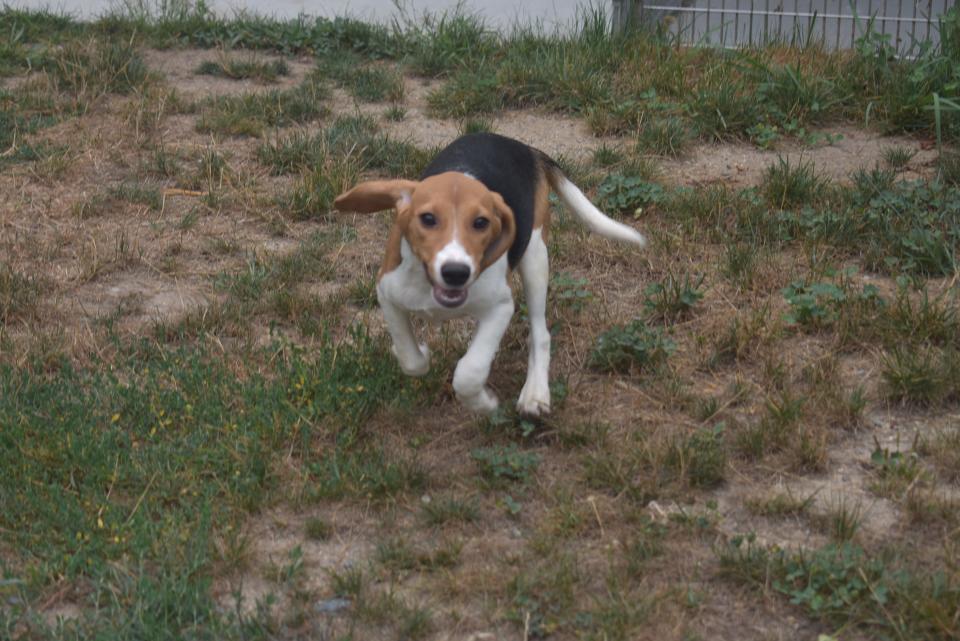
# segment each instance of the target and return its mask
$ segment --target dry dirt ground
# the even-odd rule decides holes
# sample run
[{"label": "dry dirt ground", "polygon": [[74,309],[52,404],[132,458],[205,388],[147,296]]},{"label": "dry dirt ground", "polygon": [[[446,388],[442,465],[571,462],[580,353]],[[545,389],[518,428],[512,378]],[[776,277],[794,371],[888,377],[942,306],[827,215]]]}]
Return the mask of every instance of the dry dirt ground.
[{"label": "dry dirt ground", "polygon": [[[864,427],[838,437],[829,448],[824,473],[804,473],[731,461],[724,486],[638,506],[626,497],[598,492],[568,496],[576,462],[571,452],[546,436],[537,448],[543,460],[521,515],[509,516],[496,497],[480,497],[481,519],[439,534],[416,525],[420,504],[448,495],[475,495],[476,482],[463,472],[477,443],[477,422],[449,398],[405,422],[383,425],[388,439],[408,448],[411,430],[417,434],[433,488],[428,493],[387,510],[362,504],[284,504],[252,517],[244,533],[251,545],[249,569],[217,579],[217,592],[227,608],[239,590],[247,606],[275,589],[265,569],[282,562],[300,545],[308,590],[319,600],[330,597],[329,572],[367,563],[387,532],[425,545],[432,536],[455,537],[462,545],[460,565],[427,578],[410,573],[396,580],[392,589],[434,612],[433,639],[525,639],[523,625],[505,620],[502,593],[483,586],[503,584],[505,568],[552,525],[558,506],[575,511],[578,572],[588,575],[605,566],[631,536],[632,523],[645,514],[663,522],[679,512],[709,521],[705,534],[665,542],[667,553],[650,561],[643,589],[658,598],[642,639],[812,639],[824,629],[774,594],[763,596],[718,579],[713,548],[724,536],[755,531],[760,541],[785,547],[815,546],[829,541],[826,531],[807,515],[767,518],[745,508],[750,498],[784,493],[813,498],[809,513],[825,513],[838,504],[856,505],[863,515],[858,538],[864,542],[910,538],[901,506],[870,491],[869,456],[877,446],[908,448],[918,428],[954,426],[960,417],[949,413],[910,414],[876,401],[876,360],[854,355],[839,359],[846,384],[865,386],[869,400]],[[272,177],[256,159],[256,138],[217,138],[195,132],[196,113],[165,113],[136,96],[104,98],[84,115],[45,130],[38,138],[67,147],[66,161],[21,164],[0,174],[0,249],[15,268],[41,277],[46,283],[42,320],[19,330],[12,347],[26,355],[44,335],[54,348],[88,357],[96,328],[109,320],[130,337],[148,333],[159,320],[172,324],[223,296],[214,286],[217,274],[242,271],[250,255],[273,256],[290,252],[326,222],[290,222],[274,197],[293,185],[290,177]],[[698,422],[671,409],[671,395],[635,379],[610,378],[582,370],[592,337],[602,328],[638,315],[643,285],[678,267],[715,274],[719,251],[652,232],[653,247],[643,255],[569,228],[556,241],[553,270],[586,279],[594,297],[583,311],[555,312],[554,376],[566,378],[570,395],[554,412],[558,425],[605,422],[609,442],[630,441],[639,430],[651,438]],[[792,142],[772,152],[746,144],[703,144],[676,160],[658,159],[663,183],[696,187],[717,183],[738,187],[758,184],[764,169],[781,155],[812,160],[820,173],[842,182],[855,169],[880,163],[883,149],[897,145],[916,150],[906,177],[929,175],[936,156],[927,141],[882,135],[844,125],[824,132],[839,136],[835,143],[808,149]],[[550,154],[588,162],[599,145],[625,146],[624,139],[594,137],[582,121],[537,111],[508,112],[492,119],[493,130],[536,146]],[[148,51],[147,63],[185,103],[210,96],[295,86],[313,65],[308,59],[290,61],[291,75],[272,85],[194,75],[193,68],[209,51]],[[432,120],[427,113],[428,80],[406,78],[405,119],[395,123],[382,118],[389,104],[359,104],[338,88],[329,103],[334,115],[361,112],[376,116],[385,132],[424,147],[440,146],[458,136],[457,122]],[[178,189],[144,169],[160,146],[186,159],[214,149],[228,160],[224,198],[215,208],[202,204],[199,190]],[[336,273],[326,282],[309,282],[310,292],[328,296],[378,267],[389,217],[342,215],[337,221],[356,229],[356,238],[337,247]],[[697,397],[725,397],[736,381],[755,391],[762,364],[717,375],[694,366],[703,357],[695,343],[682,343],[677,356]],[[713,338],[743,306],[744,296],[710,284],[698,315],[681,329]],[[525,329],[518,320],[508,335],[492,381],[505,403],[515,397],[523,374]],[[164,194],[159,210],[121,199],[91,206],[106,188],[145,177]],[[762,296],[780,291],[806,259],[790,252],[764,258]],[[788,338],[785,359],[798,363],[830,358],[829,345],[815,335]],[[304,523],[320,515],[334,531],[328,541],[304,540]],[[347,306],[342,313],[343,326],[356,319],[381,328],[378,312]],[[600,595],[605,591],[601,571],[587,584]],[[270,329],[265,323],[255,331],[255,340],[267,343]],[[744,419],[762,410],[762,402],[744,406]],[[449,331],[431,330],[432,341],[451,340]],[[457,346],[467,328],[456,324],[451,341]],[[330,616],[329,630],[338,630],[337,616]],[[775,309],[768,319],[774,326],[781,310]],[[327,120],[302,127],[313,132]],[[67,604],[55,614],[70,614]]]}]

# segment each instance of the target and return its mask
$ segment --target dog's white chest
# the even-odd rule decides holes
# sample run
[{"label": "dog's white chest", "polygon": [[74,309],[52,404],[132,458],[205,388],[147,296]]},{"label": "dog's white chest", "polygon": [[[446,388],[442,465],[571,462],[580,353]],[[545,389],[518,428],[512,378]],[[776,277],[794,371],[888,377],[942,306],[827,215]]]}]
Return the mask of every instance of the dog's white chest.
[{"label": "dog's white chest", "polygon": [[413,253],[407,242],[404,238],[401,242],[401,263],[397,268],[383,276],[378,283],[377,290],[379,298],[420,317],[436,322],[467,316],[478,318],[495,305],[512,299],[512,292],[507,279],[508,262],[506,254],[482,272],[469,288],[467,300],[460,307],[450,308],[441,306],[433,297],[433,288],[426,275],[423,264]]}]

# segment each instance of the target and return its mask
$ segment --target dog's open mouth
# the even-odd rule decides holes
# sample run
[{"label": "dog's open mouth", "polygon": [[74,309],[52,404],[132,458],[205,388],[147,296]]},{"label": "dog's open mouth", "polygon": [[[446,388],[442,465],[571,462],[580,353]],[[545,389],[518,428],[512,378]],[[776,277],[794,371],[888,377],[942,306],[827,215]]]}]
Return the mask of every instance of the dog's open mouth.
[{"label": "dog's open mouth", "polygon": [[467,300],[468,290],[465,288],[449,289],[434,285],[433,288],[433,295],[436,301],[444,307],[453,308],[460,306]]}]

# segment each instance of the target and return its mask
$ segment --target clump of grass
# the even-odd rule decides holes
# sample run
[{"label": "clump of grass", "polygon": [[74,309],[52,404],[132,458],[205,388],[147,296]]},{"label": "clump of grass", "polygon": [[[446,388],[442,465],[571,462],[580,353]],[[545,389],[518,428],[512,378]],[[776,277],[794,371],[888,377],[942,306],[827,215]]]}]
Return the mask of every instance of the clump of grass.
[{"label": "clump of grass", "polygon": [[862,200],[867,201],[893,188],[896,178],[896,171],[892,169],[885,169],[879,166],[876,166],[871,170],[861,167],[852,173],[851,177],[859,196]]},{"label": "clump of grass", "polygon": [[484,66],[477,69],[461,70],[440,87],[428,94],[427,99],[430,112],[434,117],[464,119],[498,112],[505,107],[505,99],[500,93],[496,74],[492,69]]},{"label": "clump of grass", "polygon": [[[10,140],[16,144],[7,148],[7,152],[0,156],[0,170],[6,165],[20,163],[53,162],[66,163],[68,147],[51,144],[45,142],[31,143],[16,140],[16,133],[9,136]],[[0,139],[5,138],[4,134],[0,132]]]},{"label": "clump of grass", "polygon": [[825,181],[817,175],[813,163],[809,161],[805,162],[801,160],[794,164],[790,160],[779,156],[777,163],[767,168],[764,173],[761,190],[768,203],[780,209],[785,209],[815,203],[825,185]]},{"label": "clump of grass", "polygon": [[22,320],[30,318],[36,313],[42,289],[41,282],[39,278],[21,273],[5,262],[0,262],[0,325],[7,326],[17,320]]},{"label": "clump of grass", "polygon": [[729,242],[724,247],[724,252],[720,266],[722,275],[739,289],[750,289],[756,280],[757,273],[757,251],[745,243]]},{"label": "clump of grass", "polygon": [[944,349],[921,345],[897,347],[883,355],[881,375],[884,383],[885,396],[891,401],[922,406],[929,406],[946,402],[952,402],[960,398],[960,368],[958,364],[956,352],[950,348]]},{"label": "clump of grass", "polygon": [[432,151],[421,149],[410,143],[396,140],[380,133],[376,121],[367,116],[341,116],[319,133],[313,136],[297,133],[261,145],[257,153],[260,162],[271,167],[273,173],[278,174],[315,169],[327,163],[339,164],[349,158],[361,171],[377,170],[392,177],[418,175],[432,156]]},{"label": "clump of grass", "polygon": [[740,83],[718,71],[714,72],[715,76],[699,88],[691,104],[693,123],[702,136],[719,140],[726,140],[743,136],[747,129],[758,121],[757,105],[756,98]]},{"label": "clump of grass", "polygon": [[492,55],[498,46],[496,33],[489,29],[479,15],[466,13],[459,10],[451,12],[445,12],[438,14],[425,14],[420,21],[409,23],[411,40],[414,44],[406,62],[415,73],[431,77],[437,77],[461,67],[470,68]]},{"label": "clump of grass", "polygon": [[107,93],[128,94],[143,87],[148,81],[147,67],[143,59],[131,43],[122,41],[106,43],[91,40],[86,42],[73,41],[67,44],[46,60],[44,66],[53,77],[58,88],[75,96],[79,107]]},{"label": "clump of grass", "polygon": [[154,211],[160,211],[162,204],[162,197],[159,188],[138,183],[122,183],[105,190],[73,205],[72,210],[73,215],[84,220],[109,213],[118,203],[127,202],[145,206]]},{"label": "clump of grass", "polygon": [[673,322],[690,316],[695,306],[703,297],[702,286],[706,275],[692,276],[688,273],[676,274],[670,273],[663,281],[653,282],[645,288],[643,305],[648,319],[669,322]]},{"label": "clump of grass", "polygon": [[401,105],[392,105],[384,114],[384,116],[388,121],[397,122],[403,121],[407,113],[407,109]]},{"label": "clump of grass", "polygon": [[915,451],[932,461],[936,467],[939,475],[952,482],[956,482],[960,477],[960,430],[952,429],[946,429],[938,432],[925,439],[918,439],[914,446]]},{"label": "clump of grass", "polygon": [[727,461],[724,443],[724,424],[721,423],[711,428],[703,428],[695,432],[683,442],[674,448],[672,455],[672,463],[682,472],[693,487],[709,488],[717,486],[723,482],[725,475]]},{"label": "clump of grass", "polygon": [[334,530],[327,521],[319,517],[311,517],[305,522],[304,530],[306,537],[311,540],[318,541],[324,541],[330,538]]},{"label": "clump of grass", "polygon": [[804,399],[795,397],[789,390],[785,390],[765,402],[765,414],[758,422],[740,431],[737,436],[737,448],[742,455],[751,460],[758,460],[768,453],[781,450],[788,442],[789,437],[797,431],[803,414]]},{"label": "clump of grass", "polygon": [[454,497],[446,497],[423,504],[422,513],[425,521],[432,526],[440,526],[453,521],[464,523],[475,522],[479,517],[479,509],[475,501],[465,500]]},{"label": "clump of grass", "polygon": [[904,492],[915,486],[924,474],[917,451],[919,445],[915,439],[912,451],[902,451],[897,447],[893,449],[881,446],[879,442],[875,437],[875,448],[870,457],[870,464],[876,478],[870,485],[872,491],[877,494],[895,500],[904,499]]},{"label": "clump of grass", "polygon": [[346,56],[334,56],[322,59],[312,77],[323,76],[332,78],[352,96],[361,102],[402,102],[404,95],[403,77],[397,70],[381,65],[364,65],[358,56],[350,55]]},{"label": "clump of grass", "polygon": [[793,65],[764,66],[760,69],[758,91],[755,100],[772,120],[789,124],[795,130],[805,124],[816,124],[823,121],[842,100],[837,91],[837,83],[822,73],[808,72],[799,64]]},{"label": "clump of grass", "polygon": [[406,493],[420,491],[426,486],[428,479],[423,469],[417,462],[398,457],[379,448],[356,448],[348,449],[340,447],[330,452],[321,459],[309,465],[311,485],[308,494],[311,498],[334,500],[349,497],[360,497],[377,502],[388,501]]},{"label": "clump of grass", "polygon": [[201,116],[197,124],[197,130],[202,133],[213,133],[232,136],[261,136],[266,128],[287,126],[291,124],[308,122],[329,114],[329,109],[321,103],[328,97],[328,90],[321,84],[309,80],[294,89],[280,91],[276,90],[264,93],[249,93],[237,96],[220,96],[206,100],[201,109]]},{"label": "clump of grass", "polygon": [[360,163],[354,158],[349,156],[338,161],[332,159],[326,163],[306,172],[297,183],[289,195],[282,202],[288,216],[296,221],[327,218],[336,197],[358,182],[361,174]]},{"label": "clump of grass", "polygon": [[281,59],[269,61],[265,61],[254,58],[242,58],[225,55],[216,60],[208,60],[203,62],[196,68],[195,73],[201,75],[208,75],[236,80],[252,79],[260,82],[269,83],[275,82],[280,77],[289,75],[290,71],[289,67],[285,61]]},{"label": "clump of grass", "polygon": [[906,287],[900,287],[892,304],[887,308],[887,312],[879,319],[881,339],[888,346],[893,347],[906,340],[914,344],[931,344],[940,346],[957,345],[960,338],[960,312],[955,301],[950,300],[949,289],[932,299],[927,288],[923,287],[915,298]]},{"label": "clump of grass", "polygon": [[759,496],[748,498],[745,502],[746,507],[751,513],[763,516],[780,518],[788,516],[798,516],[806,514],[813,503],[816,495],[812,494],[804,498],[794,496],[789,490],[764,497]]},{"label": "clump of grass", "polygon": [[625,373],[634,370],[652,370],[662,365],[675,349],[675,342],[664,336],[659,329],[649,327],[644,321],[636,320],[627,325],[615,326],[601,334],[597,339],[590,356],[589,363],[591,367],[600,371]]},{"label": "clump of grass", "polygon": [[903,507],[911,522],[924,525],[945,526],[951,528],[955,527],[960,521],[960,500],[948,493],[933,489],[914,486],[908,492],[903,503]]},{"label": "clump of grass", "polygon": [[664,543],[668,533],[666,528],[647,518],[643,520],[632,530],[633,538],[624,547],[624,554],[626,558],[628,573],[634,576],[641,576],[648,560],[664,555],[665,549]]},{"label": "clump of grass", "polygon": [[835,498],[825,512],[812,517],[813,522],[828,533],[832,539],[838,543],[852,541],[861,527],[863,512],[860,502],[852,502],[843,495]]},{"label": "clump of grass", "polygon": [[944,184],[952,186],[960,186],[960,153],[951,151],[947,151],[940,154],[937,165],[938,171],[937,173],[938,177]]},{"label": "clump of grass", "polygon": [[636,150],[640,153],[648,153],[670,157],[678,157],[684,152],[691,138],[691,132],[690,125],[677,117],[662,118],[652,119],[644,123],[637,133],[636,142]]},{"label": "clump of grass", "polygon": [[602,168],[614,166],[623,161],[623,154],[619,149],[602,144],[593,151],[593,163]]},{"label": "clump of grass", "polygon": [[488,133],[493,131],[493,122],[489,119],[477,117],[473,117],[465,119],[459,123],[458,127],[461,134],[464,135],[480,133]]},{"label": "clump of grass", "polygon": [[916,155],[916,150],[901,146],[893,146],[884,148],[881,153],[884,162],[889,169],[896,171],[902,171],[907,167],[909,163]]},{"label": "clump of grass", "polygon": [[398,102],[402,100],[404,96],[403,78],[398,72],[376,67],[356,69],[351,80],[347,87],[350,93],[359,100],[370,102],[382,102],[387,101]]}]

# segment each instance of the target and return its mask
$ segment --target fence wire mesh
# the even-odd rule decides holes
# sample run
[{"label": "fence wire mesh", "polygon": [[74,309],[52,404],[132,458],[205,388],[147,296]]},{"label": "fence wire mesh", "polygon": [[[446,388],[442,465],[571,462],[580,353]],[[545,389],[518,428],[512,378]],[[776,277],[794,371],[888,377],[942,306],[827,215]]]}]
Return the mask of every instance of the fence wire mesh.
[{"label": "fence wire mesh", "polygon": [[869,30],[889,37],[890,44],[903,56],[914,55],[923,43],[939,44],[940,17],[958,0],[628,0],[620,1],[614,0],[614,22],[620,25],[634,24],[657,25],[685,43],[718,46],[731,48],[765,44],[778,41],[795,45],[820,44],[829,49],[849,48]]}]

